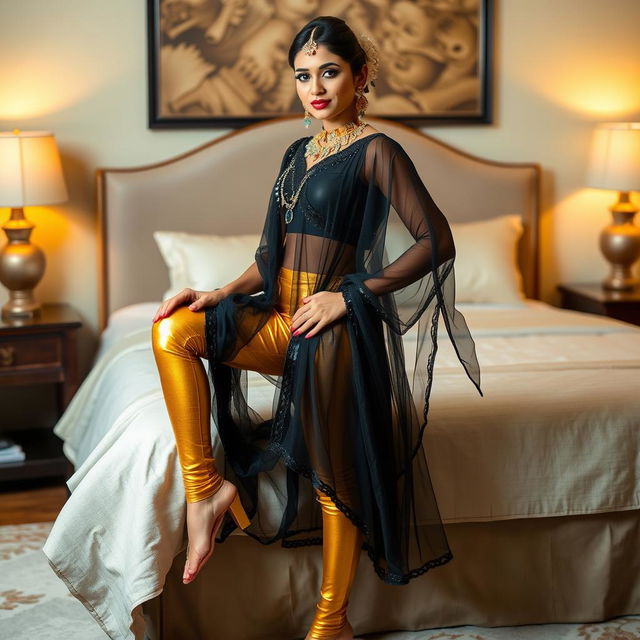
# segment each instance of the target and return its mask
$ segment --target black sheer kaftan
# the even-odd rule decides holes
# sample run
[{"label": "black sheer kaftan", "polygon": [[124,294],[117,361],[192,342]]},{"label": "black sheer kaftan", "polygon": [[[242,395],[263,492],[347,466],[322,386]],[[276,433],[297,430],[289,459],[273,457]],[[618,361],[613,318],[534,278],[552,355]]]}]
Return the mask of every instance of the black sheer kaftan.
[{"label": "black sheer kaftan", "polygon": [[[481,395],[480,374],[474,343],[462,314],[454,307],[454,244],[449,224],[429,194],[408,155],[397,141],[380,132],[365,136],[313,165],[295,208],[293,221],[287,226],[277,184],[272,190],[261,240],[255,256],[265,289],[257,295],[234,293],[206,311],[208,360],[212,384],[212,413],[225,451],[215,451],[218,460],[224,458],[224,475],[236,484],[252,522],[246,533],[266,545],[281,539],[283,547],[322,543],[322,515],[312,487],[322,489],[364,533],[364,546],[380,579],[390,584],[401,584],[452,558],[429,476],[422,438],[426,424],[440,313],[463,367]],[[312,337],[290,337],[282,376],[262,375],[275,385],[272,417],[263,418],[248,404],[247,371],[225,365],[266,322],[277,298],[277,277],[280,267],[320,274],[315,290],[341,290],[348,313]],[[288,201],[305,174],[305,137],[295,141],[285,152],[279,175],[293,161],[293,169],[283,182]],[[385,241],[390,214],[399,216],[416,243],[389,265]],[[412,389],[408,381],[401,336],[417,323],[418,338]],[[219,537],[223,541],[235,527],[228,517]],[[398,294],[410,284],[412,295],[397,306]],[[303,303],[293,300],[291,315]]]}]

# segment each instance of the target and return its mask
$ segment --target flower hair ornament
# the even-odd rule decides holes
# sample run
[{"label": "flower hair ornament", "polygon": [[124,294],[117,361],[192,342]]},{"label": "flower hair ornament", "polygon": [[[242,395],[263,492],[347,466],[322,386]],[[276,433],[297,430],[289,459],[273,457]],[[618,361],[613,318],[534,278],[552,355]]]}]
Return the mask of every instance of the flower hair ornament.
[{"label": "flower hair ornament", "polygon": [[368,101],[364,93],[369,93],[369,81],[374,88],[375,86],[375,79],[377,78],[379,69],[379,53],[376,46],[367,34],[361,33],[358,37],[358,41],[365,54],[368,71],[367,83],[363,90],[360,86],[356,91],[357,98],[356,107],[359,119],[364,118],[366,110],[368,106]]},{"label": "flower hair ornament", "polygon": [[[369,81],[375,88],[375,83],[374,81],[378,75],[380,62],[378,49],[374,43],[368,35],[362,32],[358,38],[358,41],[365,54],[368,71],[367,85]],[[364,90],[368,93],[368,85]]]}]

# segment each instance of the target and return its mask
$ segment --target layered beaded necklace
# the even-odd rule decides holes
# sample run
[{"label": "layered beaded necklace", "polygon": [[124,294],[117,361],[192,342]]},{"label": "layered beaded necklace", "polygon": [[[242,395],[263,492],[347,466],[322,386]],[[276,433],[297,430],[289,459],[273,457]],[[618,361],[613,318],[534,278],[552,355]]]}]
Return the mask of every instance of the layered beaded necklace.
[{"label": "layered beaded necklace", "polygon": [[293,211],[303,187],[315,166],[324,158],[338,151],[355,140],[364,130],[366,123],[361,122],[357,124],[352,121],[331,131],[323,130],[314,136],[307,144],[305,150],[305,167],[307,157],[312,157],[313,163],[305,173],[301,182],[291,199],[287,200],[284,190],[284,181],[287,175],[292,172],[292,184],[295,185],[295,154],[288,166],[278,179],[276,183],[276,194],[279,190],[280,201],[286,207],[285,218],[285,223],[290,224],[293,218]]}]

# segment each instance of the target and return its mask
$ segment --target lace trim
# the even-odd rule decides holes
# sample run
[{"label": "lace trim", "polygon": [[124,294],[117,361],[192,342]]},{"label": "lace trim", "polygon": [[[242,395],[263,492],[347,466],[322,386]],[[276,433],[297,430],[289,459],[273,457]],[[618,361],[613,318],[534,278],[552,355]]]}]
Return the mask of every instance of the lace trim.
[{"label": "lace trim", "polygon": [[427,383],[425,388],[423,414],[423,422],[419,430],[415,445],[411,452],[406,465],[402,469],[396,478],[397,481],[412,465],[416,455],[423,445],[424,432],[428,424],[428,415],[430,403],[430,397],[433,380],[433,372],[436,354],[438,349],[437,339],[438,323],[438,318],[440,306],[436,304],[431,324],[431,329],[430,333],[433,347],[430,352],[427,361]]},{"label": "lace trim", "polygon": [[216,344],[217,322],[216,307],[208,306],[204,308],[205,318],[205,338],[207,358],[209,362],[210,368],[216,364]]},{"label": "lace trim", "polygon": [[[281,456],[287,467],[309,479],[313,487],[320,490],[331,498],[337,508],[349,518],[366,535],[361,547],[366,551],[376,573],[385,583],[395,585],[407,584],[410,580],[423,574],[433,567],[440,566],[454,558],[450,549],[439,557],[430,560],[419,567],[405,574],[399,574],[391,572],[379,565],[372,548],[365,539],[370,536],[370,532],[365,522],[347,505],[340,500],[332,487],[320,480],[312,469],[298,464],[279,443],[271,442],[267,445],[267,449]],[[322,538],[315,537],[304,540],[287,541],[283,536],[281,546],[294,548],[322,544]]]},{"label": "lace trim", "polygon": [[353,308],[353,303],[352,294],[350,288],[346,284],[343,288],[342,284],[339,288],[339,290],[342,294],[344,300],[347,312],[347,318],[353,329],[355,335],[359,338],[360,334],[358,323],[356,322],[355,315]]},{"label": "lace trim", "polygon": [[278,408],[272,422],[272,429],[270,443],[277,442],[282,442],[284,434],[289,423],[289,413],[285,410],[291,406],[291,400],[293,381],[292,369],[297,358],[300,346],[300,342],[301,336],[291,336],[287,349],[284,363]]}]

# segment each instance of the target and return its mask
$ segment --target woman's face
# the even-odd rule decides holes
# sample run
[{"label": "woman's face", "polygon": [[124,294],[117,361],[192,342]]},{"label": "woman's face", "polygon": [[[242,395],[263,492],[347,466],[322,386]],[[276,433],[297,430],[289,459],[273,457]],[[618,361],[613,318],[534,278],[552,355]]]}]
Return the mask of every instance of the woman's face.
[{"label": "woman's face", "polygon": [[[306,55],[302,49],[296,55],[294,59],[294,76],[297,93],[302,105],[311,115],[328,123],[341,123],[355,118],[355,87],[364,85],[366,78],[366,65],[361,73],[354,77],[349,64],[339,56],[330,52],[325,45],[319,44],[315,55]],[[315,101],[324,101],[324,103],[313,106]]]}]

